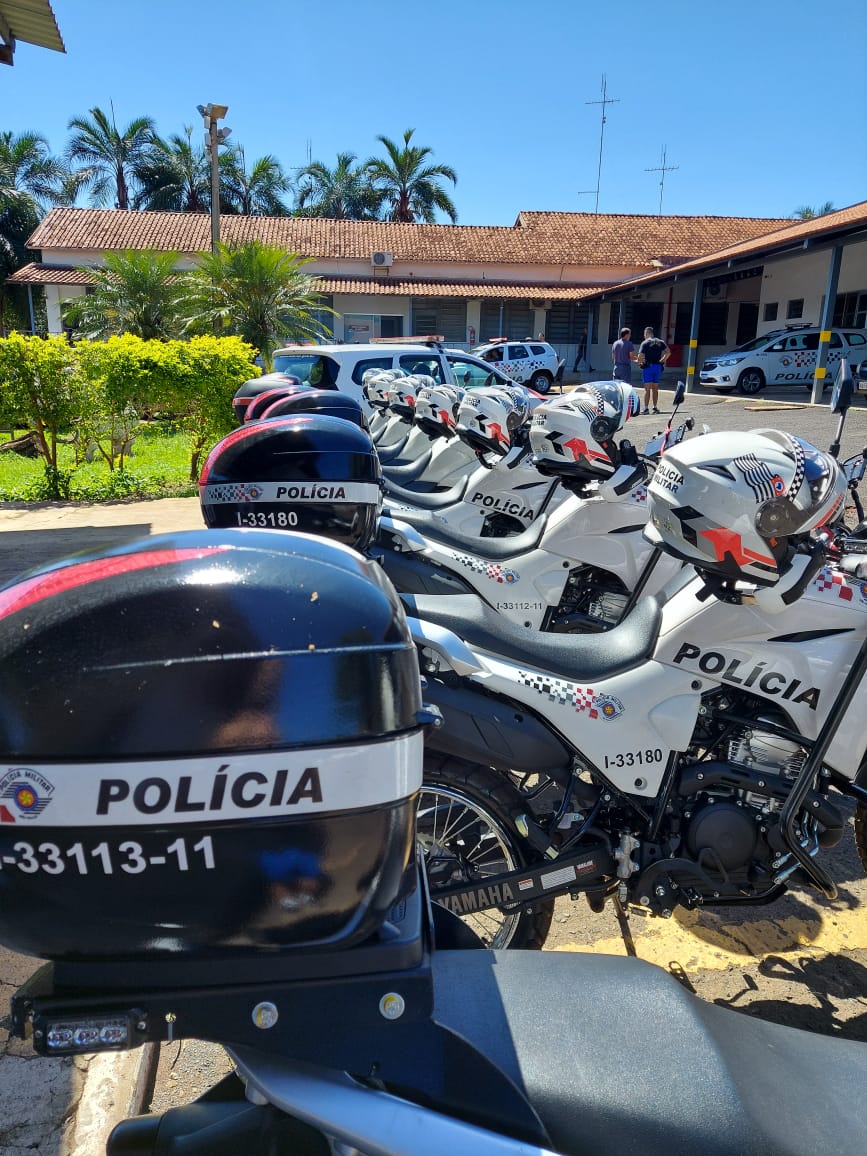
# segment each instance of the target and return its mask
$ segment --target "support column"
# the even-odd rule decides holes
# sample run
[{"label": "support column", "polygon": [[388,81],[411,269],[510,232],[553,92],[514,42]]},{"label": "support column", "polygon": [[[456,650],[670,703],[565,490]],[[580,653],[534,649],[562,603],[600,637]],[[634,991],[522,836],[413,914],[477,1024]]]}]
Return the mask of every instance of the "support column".
[{"label": "support column", "polygon": [[695,283],[686,368],[686,380],[685,385],[687,394],[694,391],[699,327],[703,285],[702,278],[698,278]]},{"label": "support column", "polygon": [[469,299],[466,305],[466,341],[469,347],[481,342],[482,338],[481,331],[481,308],[482,304],[481,299]]},{"label": "support column", "polygon": [[831,336],[831,326],[836,298],[843,251],[843,246],[835,246],[831,254],[828,279],[820,326],[820,334],[811,395],[811,404],[821,404],[826,374],[827,354]]}]

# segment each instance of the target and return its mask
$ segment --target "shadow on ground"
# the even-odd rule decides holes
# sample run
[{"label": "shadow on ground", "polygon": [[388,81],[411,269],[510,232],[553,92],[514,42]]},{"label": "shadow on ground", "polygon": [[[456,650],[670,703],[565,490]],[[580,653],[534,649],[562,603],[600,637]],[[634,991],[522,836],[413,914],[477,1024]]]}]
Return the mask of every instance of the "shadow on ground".
[{"label": "shadow on ground", "polygon": [[[867,1000],[861,994],[867,991],[867,968],[856,960],[843,955],[826,956],[817,959],[805,956],[795,959],[771,955],[762,960],[757,969],[758,976],[767,983],[760,985],[749,973],[742,976],[744,987],[732,996],[714,999],[717,1005],[731,1008],[763,1020],[846,1039],[867,1042]],[[863,1010],[853,1016],[843,1013],[841,1006],[854,1000],[863,1006]],[[779,998],[775,998],[775,989],[781,987]],[[798,994],[792,987],[803,989]]]}]

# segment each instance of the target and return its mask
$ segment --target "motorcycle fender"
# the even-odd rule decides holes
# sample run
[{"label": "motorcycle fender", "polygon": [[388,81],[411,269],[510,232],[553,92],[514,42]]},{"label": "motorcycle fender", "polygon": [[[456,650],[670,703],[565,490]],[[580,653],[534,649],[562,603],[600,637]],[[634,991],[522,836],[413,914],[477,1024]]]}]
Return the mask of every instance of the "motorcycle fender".
[{"label": "motorcycle fender", "polygon": [[448,686],[438,681],[428,680],[422,693],[425,703],[437,706],[443,715],[443,726],[426,732],[425,743],[429,749],[495,768],[502,771],[514,770],[547,774],[560,782],[567,782],[571,776],[572,757],[569,750],[546,723],[522,705],[503,698],[488,695],[466,686]]}]

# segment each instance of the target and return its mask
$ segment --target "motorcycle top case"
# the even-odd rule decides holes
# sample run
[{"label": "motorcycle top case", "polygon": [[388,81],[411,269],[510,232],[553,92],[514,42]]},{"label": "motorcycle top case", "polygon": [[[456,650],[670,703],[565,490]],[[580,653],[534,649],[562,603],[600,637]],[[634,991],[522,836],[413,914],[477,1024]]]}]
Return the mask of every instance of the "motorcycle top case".
[{"label": "motorcycle top case", "polygon": [[354,945],[378,930],[403,890],[414,843],[414,810],[422,772],[421,692],[415,652],[398,598],[381,568],[340,544],[303,535],[231,530],[159,536],[36,570],[0,590],[0,942],[14,950],[56,961],[221,961]]},{"label": "motorcycle top case", "polygon": [[353,397],[333,390],[315,389],[304,390],[278,398],[265,411],[261,418],[270,420],[280,417],[296,416],[306,413],[319,413],[344,419],[367,431],[368,425],[366,417],[359,402]]},{"label": "motorcycle top case", "polygon": [[363,551],[374,539],[382,504],[382,474],[376,451],[367,432],[348,421],[318,412],[248,424],[223,438],[210,452],[199,479],[200,502],[205,523],[210,527],[256,527],[299,531],[324,535]]},{"label": "motorcycle top case", "polygon": [[239,387],[234,396],[232,404],[233,412],[238,423],[242,424],[246,419],[248,407],[262,393],[278,388],[289,389],[299,384],[298,379],[291,375],[279,373],[271,373],[249,380]]}]

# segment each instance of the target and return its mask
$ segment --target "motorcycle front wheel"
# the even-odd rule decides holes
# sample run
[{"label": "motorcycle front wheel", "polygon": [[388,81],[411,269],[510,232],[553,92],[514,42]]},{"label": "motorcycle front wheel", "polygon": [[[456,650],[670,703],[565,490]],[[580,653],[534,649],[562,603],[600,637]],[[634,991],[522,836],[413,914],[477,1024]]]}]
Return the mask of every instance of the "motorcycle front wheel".
[{"label": "motorcycle front wheel", "polygon": [[[420,795],[417,822],[417,837],[422,850],[432,899],[437,902],[437,890],[462,883],[474,883],[507,872],[520,870],[529,866],[531,852],[515,829],[513,818],[527,809],[520,795],[503,775],[483,766],[430,754],[425,756],[424,781]],[[460,916],[489,948],[542,948],[555,910],[553,898],[524,907],[506,907],[473,912]]]}]

